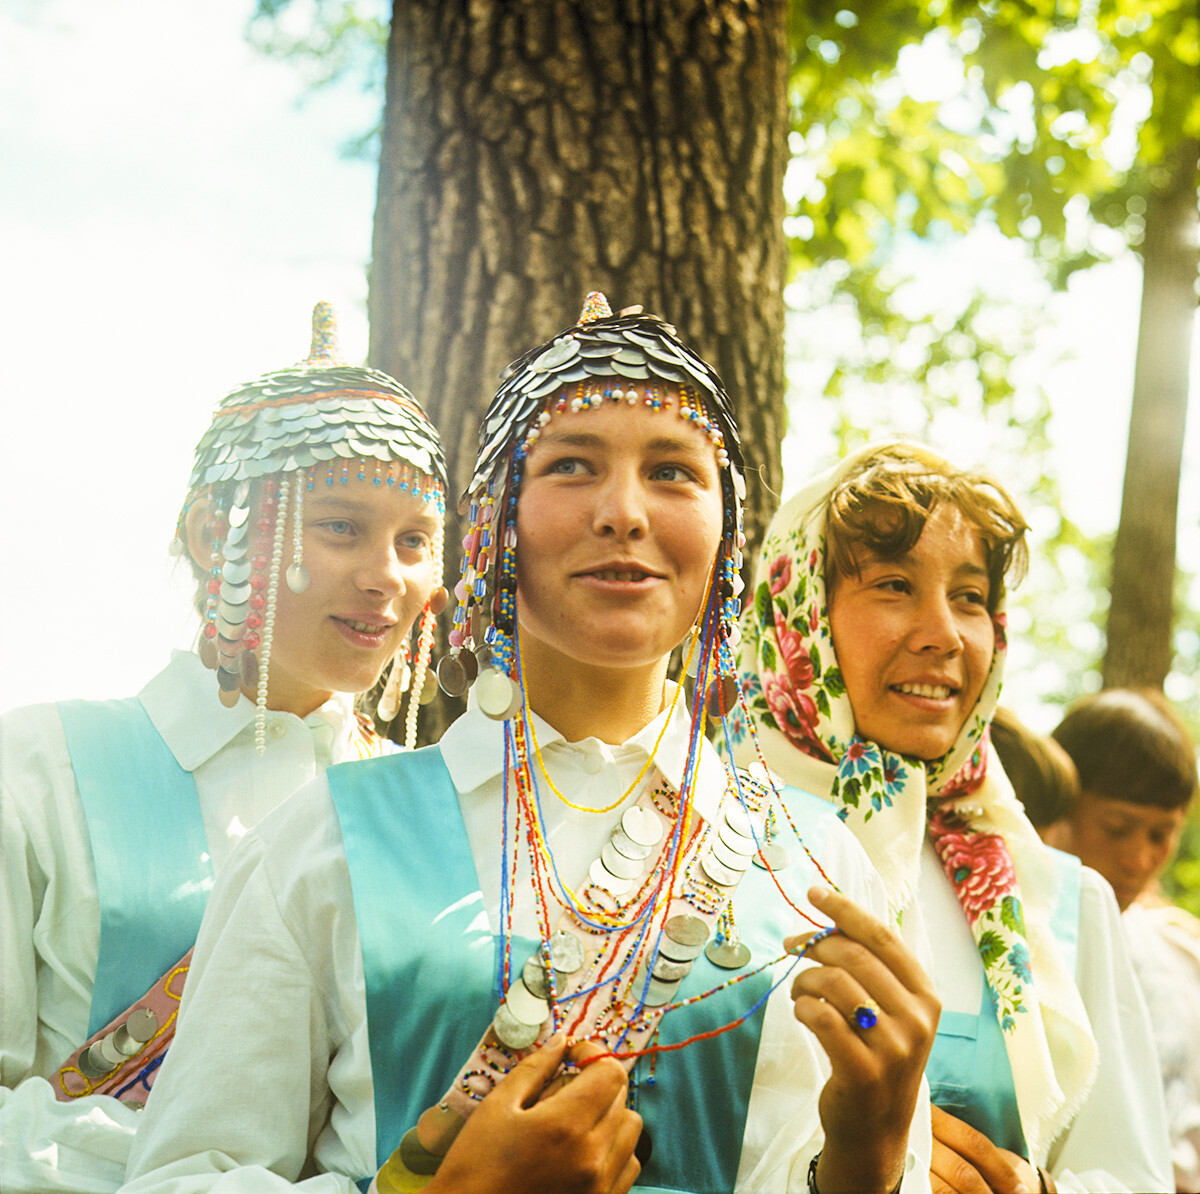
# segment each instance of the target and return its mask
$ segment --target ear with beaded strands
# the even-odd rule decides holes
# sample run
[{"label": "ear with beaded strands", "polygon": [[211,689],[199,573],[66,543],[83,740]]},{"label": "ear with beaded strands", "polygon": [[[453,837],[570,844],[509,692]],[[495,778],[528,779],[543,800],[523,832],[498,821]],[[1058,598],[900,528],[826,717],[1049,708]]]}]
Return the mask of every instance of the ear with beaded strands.
[{"label": "ear with beaded strands", "polygon": [[636,307],[614,315],[603,294],[589,293],[579,322],[511,363],[482,422],[476,469],[459,508],[470,517],[465,537],[450,648],[438,667],[438,681],[449,695],[462,695],[474,683],[480,708],[495,719],[510,719],[522,705],[513,640],[516,624],[516,518],[526,456],[554,412],[592,410],[607,402],[643,403],[654,411],[672,411],[704,432],[714,446],[720,471],[724,515],[723,536],[711,593],[719,614],[708,650],[699,652],[700,681],[724,710],[732,707],[733,661],[730,644],[736,632],[742,551],[741,506],[745,491],[740,441],[730,399],[717,373],[679,339],[674,327]]},{"label": "ear with beaded strands", "polygon": [[[407,640],[391,661],[382,693],[375,712],[381,721],[391,722],[399,715],[402,693],[409,691],[410,697],[405,720],[404,747],[412,750],[416,744],[418,707],[431,703],[437,692],[436,676],[430,665],[437,620],[446,603],[446,589],[438,587],[424,608],[418,623],[416,661],[410,664],[410,648]],[[443,562],[439,543],[435,558],[435,574],[441,575]]]},{"label": "ear with beaded strands", "polygon": [[409,657],[409,646],[406,639],[399,651],[395,653],[389,665],[386,680],[376,708],[377,715],[382,721],[391,722],[399,713],[402,694],[408,690],[412,677],[412,670]]},{"label": "ear with beaded strands", "polygon": [[[201,494],[206,498],[212,547],[202,632],[201,658],[216,670],[221,700],[235,706],[246,688],[256,691],[256,748],[263,754],[271,650],[280,580],[296,593],[305,592],[311,580],[303,556],[303,506],[305,494],[319,485],[329,488],[354,482],[399,488],[444,511],[446,472],[438,434],[418,402],[402,384],[376,369],[347,365],[339,359],[334,311],[328,303],[314,307],[312,346],[308,359],[235,388],[222,401],[198,444],[187,499],[177,527],[177,544],[189,506]],[[432,641],[432,618],[422,620],[417,661],[422,679]],[[442,553],[440,532],[433,548],[439,577]],[[415,691],[409,718],[415,728]]]}]

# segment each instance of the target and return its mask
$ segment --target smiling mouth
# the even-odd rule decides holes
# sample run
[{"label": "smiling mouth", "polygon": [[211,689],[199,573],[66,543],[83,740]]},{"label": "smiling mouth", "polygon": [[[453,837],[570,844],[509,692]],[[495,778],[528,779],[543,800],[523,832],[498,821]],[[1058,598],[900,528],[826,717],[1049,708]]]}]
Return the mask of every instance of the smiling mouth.
[{"label": "smiling mouth", "polygon": [[905,695],[911,695],[928,699],[943,700],[949,699],[956,690],[944,685],[920,684],[911,683],[892,686],[894,690]]},{"label": "smiling mouth", "polygon": [[357,632],[370,635],[380,635],[390,629],[391,624],[385,623],[370,623],[347,618],[337,618],[341,622]]}]

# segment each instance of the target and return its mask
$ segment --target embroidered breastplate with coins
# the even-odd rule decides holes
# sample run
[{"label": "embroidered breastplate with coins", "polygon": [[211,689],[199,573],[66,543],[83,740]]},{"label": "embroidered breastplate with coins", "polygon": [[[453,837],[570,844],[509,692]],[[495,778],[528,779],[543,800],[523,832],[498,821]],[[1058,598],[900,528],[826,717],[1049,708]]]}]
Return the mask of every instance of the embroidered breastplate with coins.
[{"label": "embroidered breastplate with coins", "polygon": [[559,918],[536,951],[523,960],[481,1041],[441,1100],[426,1111],[404,1136],[393,1164],[402,1163],[414,1175],[432,1175],[474,1107],[525,1054],[559,1030],[575,1041],[591,1040],[630,1067],[654,1036],[664,1014],[704,996],[672,1003],[698,955],[709,945],[709,961],[732,968],[744,966],[750,955],[739,942],[714,938],[714,930],[764,836],[765,813],[762,792],[747,785],[741,802],[731,786],[713,823],[680,811],[680,800],[670,784],[657,775],[620,817],[598,858],[592,863],[575,907],[560,905]]},{"label": "embroidered breastplate with coins", "polygon": [[[657,847],[634,817],[611,811],[595,882],[585,856],[577,873],[585,876],[571,913],[563,900],[532,937],[509,933],[502,908],[487,912],[458,796],[437,746],[329,771],[330,787],[345,846],[363,961],[376,1123],[376,1164],[409,1189],[421,1188],[422,1178],[401,1159],[429,1170],[462,1120],[448,1097],[453,1089],[470,1110],[519,1058],[552,1031],[551,1004],[560,1029],[579,1038],[588,1036],[631,1068],[629,1098],[656,1138],[646,1180],[664,1188],[731,1190],[737,1173],[767,999],[790,975],[797,957],[781,954],[781,941],[812,921],[803,894],[813,882],[829,880],[813,857],[838,821],[831,804],[804,793],[789,793],[790,816],[800,816],[807,845],[782,873],[766,868],[761,850],[738,883],[739,916],[734,927],[728,880],[762,831],[759,789],[740,778],[750,817],[733,787],[682,833],[674,881],[641,925],[628,930],[630,910],[617,919],[614,909],[644,910],[639,876],[621,897],[602,890],[620,883],[609,844],[627,857],[649,847],[641,875],[661,866],[679,821],[677,794],[653,775],[644,794],[663,829]],[[527,1048],[504,1044],[493,1027],[502,1004],[512,1018],[500,1030],[535,1034]],[[583,922],[608,915],[618,926],[586,931]],[[528,900],[532,877],[524,870],[519,882]],[[694,1148],[695,1131],[702,1130],[705,1148]]]}]

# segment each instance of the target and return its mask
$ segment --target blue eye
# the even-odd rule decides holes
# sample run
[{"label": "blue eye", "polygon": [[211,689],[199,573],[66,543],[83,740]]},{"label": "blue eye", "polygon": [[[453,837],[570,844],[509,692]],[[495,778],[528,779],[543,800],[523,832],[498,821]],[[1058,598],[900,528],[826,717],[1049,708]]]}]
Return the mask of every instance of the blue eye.
[{"label": "blue eye", "polygon": [[352,533],[353,527],[349,521],[344,519],[327,520],[318,525],[336,535],[343,535]]},{"label": "blue eye", "polygon": [[693,480],[695,475],[688,469],[683,466],[675,464],[663,464],[654,468],[651,474],[652,479],[673,482]]}]

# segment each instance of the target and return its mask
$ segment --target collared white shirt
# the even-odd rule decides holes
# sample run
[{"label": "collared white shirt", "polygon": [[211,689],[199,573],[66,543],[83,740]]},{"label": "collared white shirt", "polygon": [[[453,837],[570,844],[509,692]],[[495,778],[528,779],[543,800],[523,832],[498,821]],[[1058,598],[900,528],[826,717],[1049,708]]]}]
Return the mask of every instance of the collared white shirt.
[{"label": "collared white shirt", "polygon": [[[689,743],[687,709],[679,689],[670,685],[670,696],[677,694],[681,707],[673,718],[667,709],[623,744],[609,745],[593,737],[571,744],[535,713],[532,718],[533,735],[550,779],[532,759],[535,782],[545,818],[547,840],[560,874],[570,882],[583,877],[608,840],[615,820],[636,800],[652,776],[649,771],[635,784],[653,753],[655,777],[660,773],[678,792],[684,779]],[[503,724],[476,714],[453,723],[440,740],[444,759],[458,792],[472,852],[477,859],[494,856],[502,839],[503,775]],[[714,816],[725,790],[725,768],[713,750],[701,752],[693,808],[707,820]],[[531,885],[516,885],[512,925],[518,934],[536,937],[538,932]],[[479,871],[484,900],[493,924],[498,924],[500,870],[487,865]],[[555,795],[550,783],[569,796],[573,808]],[[607,813],[584,811],[610,809]]]},{"label": "collared white shirt", "polygon": [[1175,906],[1149,906],[1134,902],[1120,917],[1133,965],[1150,1010],[1164,1092],[1176,1190],[1200,1192],[1200,921]]},{"label": "collared white shirt", "polygon": [[[198,945],[175,1043],[152,1095],[130,1162],[128,1193],[262,1194],[295,1186],[312,1194],[354,1194],[353,1177],[375,1171],[374,1077],[369,1054],[363,970],[344,850],[327,783],[323,778],[304,787],[246,838],[214,888]],[[687,756],[689,720],[682,706],[615,748],[591,739],[572,745],[536,717],[533,724],[547,773],[571,804],[604,809],[633,786],[621,804],[602,814],[573,809],[540,782],[542,818],[561,875],[580,883],[619,817],[653,775],[633,784],[652,750],[664,775],[677,785]],[[737,1189],[758,1194],[805,1191],[807,1162],[821,1143],[816,1101],[830,1070],[819,1045],[794,1019],[786,983],[767,1004],[744,1141]],[[442,752],[455,783],[492,930],[498,927],[503,726],[483,716],[472,703],[442,739]],[[883,915],[883,889],[854,838],[838,823],[828,834],[819,860],[847,895]],[[696,799],[698,810],[712,812],[724,791],[724,769],[706,747]],[[910,1155],[905,1190],[928,1190],[928,1110],[925,1106],[923,1152]],[[530,897],[515,909],[513,931],[529,931]],[[512,889],[520,897],[524,876],[518,874]],[[222,1041],[228,1042],[229,1065],[221,1061]],[[453,1014],[453,993],[448,991],[446,1014]]]},{"label": "collared white shirt", "polygon": [[[59,1104],[46,1080],[86,1038],[99,939],[100,915],[89,835],[56,705],[48,704],[15,710],[0,717],[0,853],[4,879],[0,894],[0,1187],[8,1194],[29,1190],[113,1191],[120,1183],[137,1114],[102,1095]],[[214,870],[218,874],[240,838],[299,785],[322,773],[329,764],[370,753],[348,696],[338,695],[303,720],[287,713],[267,713],[267,751],[259,757],[254,742],[254,705],[243,696],[232,709],[218,701],[214,676],[192,652],[179,651],[139,694],[153,724],[180,765],[193,775]],[[146,829],[146,850],[154,849],[154,826]]]}]

